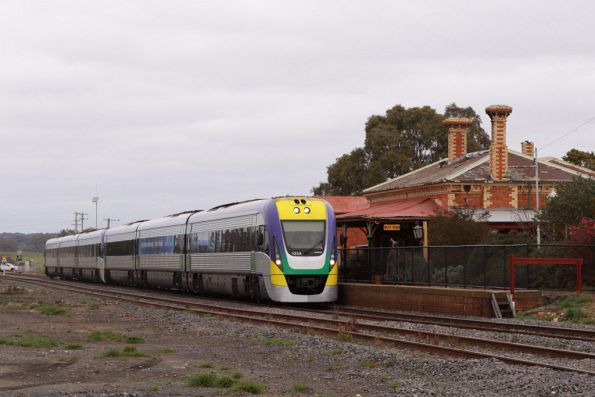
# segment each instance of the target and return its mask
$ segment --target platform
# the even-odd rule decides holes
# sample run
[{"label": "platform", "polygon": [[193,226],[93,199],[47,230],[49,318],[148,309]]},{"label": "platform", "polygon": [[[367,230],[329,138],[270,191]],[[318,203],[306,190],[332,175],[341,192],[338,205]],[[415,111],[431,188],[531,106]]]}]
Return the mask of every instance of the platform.
[{"label": "platform", "polygon": [[[507,290],[497,289],[479,289],[394,285],[386,285],[342,283],[339,290],[339,303],[348,305],[397,310],[434,313],[467,315],[489,317],[496,317],[492,302],[494,295],[499,299],[506,295]],[[530,290],[516,290],[515,307],[517,312],[526,310],[542,305],[542,291]]]}]

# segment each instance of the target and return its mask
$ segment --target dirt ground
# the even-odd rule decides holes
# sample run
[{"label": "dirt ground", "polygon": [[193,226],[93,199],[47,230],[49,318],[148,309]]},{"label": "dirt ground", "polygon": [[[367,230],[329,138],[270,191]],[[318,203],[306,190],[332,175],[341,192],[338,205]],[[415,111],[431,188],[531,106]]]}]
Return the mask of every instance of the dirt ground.
[{"label": "dirt ground", "polygon": [[[48,396],[52,395],[93,396],[152,396],[193,395],[208,396],[229,394],[234,388],[210,387],[191,388],[187,383],[193,374],[214,373],[221,377],[237,378],[265,386],[262,395],[355,395],[375,390],[374,395],[383,394],[376,388],[377,379],[364,380],[348,372],[340,376],[332,369],[340,367],[339,358],[321,351],[322,359],[305,350],[293,339],[274,335],[255,327],[214,318],[106,301],[82,295],[3,280],[0,284],[0,396]],[[127,346],[131,356],[143,354],[143,357],[110,357],[115,349],[121,353]],[[44,314],[43,309],[65,309],[68,313]],[[23,347],[32,338],[34,347]]]},{"label": "dirt ground", "polygon": [[[562,373],[537,367],[511,366],[496,360],[467,360],[432,356],[411,351],[384,349],[351,343],[348,339],[310,336],[184,312],[164,310],[102,299],[10,281],[0,277],[0,396],[22,397],[93,396],[105,397],[250,395],[256,392],[264,396],[461,396],[533,395],[538,396],[592,395],[595,379],[586,375]],[[205,377],[211,377],[212,387],[204,387]],[[188,385],[194,376],[201,386]]]}]

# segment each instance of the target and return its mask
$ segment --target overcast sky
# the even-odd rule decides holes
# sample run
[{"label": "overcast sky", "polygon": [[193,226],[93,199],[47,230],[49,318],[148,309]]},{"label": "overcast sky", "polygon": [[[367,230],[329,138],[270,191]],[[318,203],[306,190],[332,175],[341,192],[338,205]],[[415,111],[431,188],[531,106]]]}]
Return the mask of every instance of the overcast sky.
[{"label": "overcast sky", "polygon": [[[430,105],[441,113],[449,103],[473,107],[482,117],[484,129],[489,132],[489,119],[483,110],[490,104],[508,104],[514,108],[508,124],[508,146],[519,151],[522,139],[534,140],[539,149],[595,115],[595,4],[591,1],[406,1],[48,1],[0,1],[0,232],[54,232],[71,226],[75,210],[89,213],[88,225],[95,226],[95,208],[91,200],[98,188],[100,227],[106,217],[119,218],[122,223],[192,209],[206,209],[225,202],[289,194],[310,194],[310,189],[326,178],[326,167],[339,156],[363,144],[366,119],[399,103],[407,107]],[[539,154],[561,156],[569,149],[595,150],[595,120]]]}]

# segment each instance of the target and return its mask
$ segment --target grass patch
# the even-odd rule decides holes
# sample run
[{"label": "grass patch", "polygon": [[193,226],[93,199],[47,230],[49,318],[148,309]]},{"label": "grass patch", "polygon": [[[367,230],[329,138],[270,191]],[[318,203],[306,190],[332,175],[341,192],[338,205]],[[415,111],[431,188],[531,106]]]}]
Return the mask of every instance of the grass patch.
[{"label": "grass patch", "polygon": [[214,368],[214,365],[211,363],[207,363],[209,362],[205,363],[204,363],[199,366],[199,368],[207,369]]},{"label": "grass patch", "polygon": [[131,344],[135,344],[144,343],[145,341],[144,337],[134,336],[127,336],[119,332],[111,330],[106,330],[104,331],[94,331],[89,334],[88,340],[93,342],[104,341],[110,341],[121,342]]},{"label": "grass patch", "polygon": [[88,305],[88,309],[93,311],[94,310],[95,310],[99,309],[99,304],[95,303],[92,303]]},{"label": "grass patch", "polygon": [[51,348],[60,346],[60,342],[57,340],[46,336],[40,335],[26,335],[17,339],[14,344],[15,346],[31,348]]},{"label": "grass patch", "polygon": [[213,373],[203,373],[194,375],[188,380],[187,385],[191,387],[215,387],[219,378],[217,374]]},{"label": "grass patch", "polygon": [[160,389],[158,385],[152,385],[150,386],[149,386],[147,390],[150,392],[158,392]]},{"label": "grass patch", "polygon": [[63,347],[67,350],[81,350],[85,347],[81,344],[67,344]]},{"label": "grass patch", "polygon": [[368,360],[362,360],[358,363],[361,367],[370,369],[379,367],[378,366],[378,363]]},{"label": "grass patch", "polygon": [[262,394],[265,390],[265,386],[258,382],[250,380],[239,380],[232,388],[233,391],[246,392],[252,394]]},{"label": "grass patch", "polygon": [[242,379],[241,377],[236,379],[234,376],[221,376],[212,372],[204,373],[196,374],[189,378],[186,385],[190,387],[224,388],[239,392],[245,392],[253,394],[261,394],[265,389],[265,387],[256,381]]},{"label": "grass patch", "polygon": [[351,342],[353,341],[353,337],[352,334],[349,333],[344,331],[339,331],[337,335],[337,339],[346,342]]},{"label": "grass patch", "polygon": [[174,350],[170,348],[164,348],[159,351],[159,354],[170,354],[175,353],[175,350]]},{"label": "grass patch", "polygon": [[264,341],[265,345],[276,346],[291,346],[296,345],[297,341],[289,339],[273,337],[269,337],[271,338],[266,338]]},{"label": "grass patch", "polygon": [[114,358],[121,357],[146,357],[146,354],[140,351],[134,346],[126,346],[121,351],[115,348],[111,348],[105,351],[103,354],[104,357]]},{"label": "grass patch", "polygon": [[397,383],[392,383],[390,386],[390,388],[394,391],[395,391],[402,387],[401,383],[395,382]]},{"label": "grass patch", "polygon": [[588,325],[595,325],[595,314],[592,309],[593,305],[593,298],[585,293],[581,295],[570,295],[563,297],[559,297],[553,300],[551,304],[533,309],[519,315],[518,319],[529,319],[545,321],[578,323]]},{"label": "grass patch", "polygon": [[70,311],[62,307],[61,307],[59,303],[38,302],[38,303],[28,306],[33,310],[46,315],[67,316],[71,315]]},{"label": "grass patch", "polygon": [[308,385],[300,383],[299,383],[292,386],[291,391],[295,393],[305,393],[309,391],[310,391],[310,389]]},{"label": "grass patch", "polygon": [[104,357],[108,357],[112,358],[119,357],[121,356],[121,352],[117,349],[115,348],[111,348],[107,350],[103,353],[103,354]]},{"label": "grass patch", "polygon": [[328,353],[329,356],[334,356],[339,355],[344,353],[344,350],[340,348],[337,348],[330,350]]}]

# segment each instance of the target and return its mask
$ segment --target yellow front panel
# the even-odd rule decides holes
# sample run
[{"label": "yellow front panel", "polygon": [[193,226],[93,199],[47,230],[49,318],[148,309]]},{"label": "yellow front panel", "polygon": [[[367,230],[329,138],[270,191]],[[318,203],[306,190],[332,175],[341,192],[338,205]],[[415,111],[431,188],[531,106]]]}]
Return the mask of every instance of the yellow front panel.
[{"label": "yellow front panel", "polygon": [[338,283],[338,265],[336,264],[332,266],[325,285],[328,286],[336,286]]},{"label": "yellow front panel", "polygon": [[271,261],[270,264],[270,268],[271,282],[273,285],[280,286],[288,286],[286,279],[283,273],[275,263]]},{"label": "yellow front panel", "polygon": [[[327,216],[327,211],[325,202],[319,199],[305,198],[281,198],[276,200],[276,206],[281,220],[326,220]],[[309,208],[310,212],[309,214],[305,214],[305,208]],[[295,214],[295,208],[299,208],[299,213]],[[306,204],[302,204],[301,200],[305,200]],[[294,201],[299,200],[299,204]]]}]

